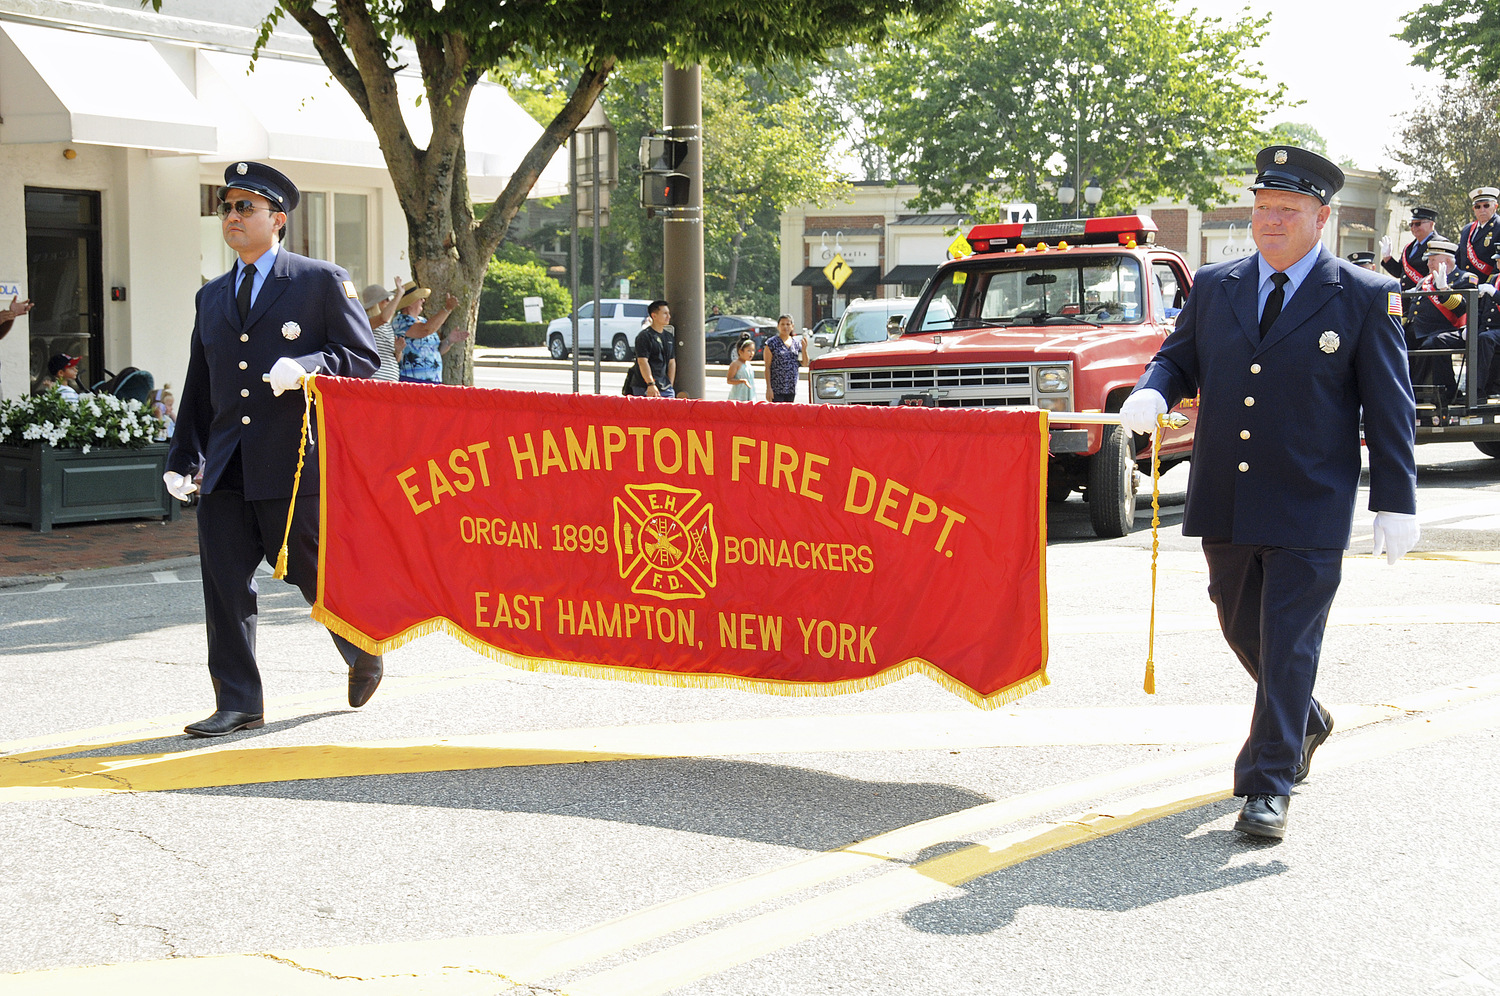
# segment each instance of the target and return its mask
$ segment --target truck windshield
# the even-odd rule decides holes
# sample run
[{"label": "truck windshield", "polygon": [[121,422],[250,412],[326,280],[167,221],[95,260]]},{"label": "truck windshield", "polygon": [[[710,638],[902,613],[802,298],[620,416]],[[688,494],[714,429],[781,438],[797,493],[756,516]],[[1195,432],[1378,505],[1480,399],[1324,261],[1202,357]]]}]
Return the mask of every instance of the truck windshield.
[{"label": "truck windshield", "polygon": [[[960,316],[943,322],[943,326],[961,328],[967,325],[1037,325],[1077,323],[1081,319],[1095,325],[1136,324],[1147,318],[1139,262],[1130,256],[1098,257],[1087,259],[1060,257],[1008,257],[995,269],[950,270],[932,287],[928,311],[955,312]],[[924,316],[923,326],[929,326],[932,314]]]}]

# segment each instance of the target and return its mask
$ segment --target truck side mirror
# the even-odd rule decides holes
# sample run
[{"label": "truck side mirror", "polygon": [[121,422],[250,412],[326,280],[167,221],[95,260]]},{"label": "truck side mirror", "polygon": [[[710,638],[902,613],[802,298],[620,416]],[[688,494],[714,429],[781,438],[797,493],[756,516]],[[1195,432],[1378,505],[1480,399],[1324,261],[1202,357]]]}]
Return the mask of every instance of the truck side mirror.
[{"label": "truck side mirror", "polygon": [[830,344],[830,338],[828,334],[824,333],[820,333],[812,337],[814,345],[820,348],[827,348]]},{"label": "truck side mirror", "polygon": [[889,319],[886,327],[888,338],[895,338],[899,337],[903,334],[906,316],[904,315],[892,315]]}]

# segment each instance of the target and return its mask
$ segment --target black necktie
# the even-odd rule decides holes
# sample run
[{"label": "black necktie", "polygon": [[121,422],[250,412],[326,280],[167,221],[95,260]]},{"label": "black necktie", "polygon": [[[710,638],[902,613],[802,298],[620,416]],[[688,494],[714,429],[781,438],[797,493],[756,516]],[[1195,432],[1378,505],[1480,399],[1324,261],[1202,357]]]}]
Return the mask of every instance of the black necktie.
[{"label": "black necktie", "polygon": [[251,308],[251,293],[255,269],[248,266],[243,269],[236,300],[240,319],[242,323],[246,320]]},{"label": "black necktie", "polygon": [[1261,338],[1265,337],[1280,314],[1283,308],[1285,293],[1285,285],[1290,279],[1284,272],[1274,272],[1271,278],[1275,285],[1268,296],[1260,319],[1259,330]]}]

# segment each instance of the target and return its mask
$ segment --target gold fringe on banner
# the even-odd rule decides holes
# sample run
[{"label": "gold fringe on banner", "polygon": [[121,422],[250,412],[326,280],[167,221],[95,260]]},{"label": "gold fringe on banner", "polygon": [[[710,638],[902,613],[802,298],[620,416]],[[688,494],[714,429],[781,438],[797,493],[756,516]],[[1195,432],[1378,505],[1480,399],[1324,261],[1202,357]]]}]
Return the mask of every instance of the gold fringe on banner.
[{"label": "gold fringe on banner", "polygon": [[383,654],[431,633],[445,633],[473,650],[505,665],[528,671],[681,688],[725,688],[756,693],[798,697],[834,696],[870,690],[919,674],[979,708],[991,711],[1021,698],[1050,684],[1045,669],[986,696],[973,690],[922,658],[912,658],[867,677],[828,682],[805,682],[752,678],[726,674],[664,671],[621,665],[604,665],[531,657],[500,649],[479,639],[446,617],[436,617],[415,625],[387,640],[375,641],[322,606],[321,602],[313,607],[312,618],[369,653]]}]

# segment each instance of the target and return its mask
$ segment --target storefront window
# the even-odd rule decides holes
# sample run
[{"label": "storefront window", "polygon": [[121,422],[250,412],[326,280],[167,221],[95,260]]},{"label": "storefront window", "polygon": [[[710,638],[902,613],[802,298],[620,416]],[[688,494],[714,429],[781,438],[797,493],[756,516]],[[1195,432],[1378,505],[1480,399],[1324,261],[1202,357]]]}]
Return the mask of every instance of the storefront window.
[{"label": "storefront window", "polygon": [[335,193],[334,198],[334,239],[335,251],[333,261],[347,271],[356,287],[364,287],[368,282],[368,243],[367,196],[362,194]]},{"label": "storefront window", "polygon": [[288,215],[288,232],[285,244],[298,254],[314,258],[329,260],[327,204],[328,196],[325,192],[303,191],[298,209]]}]

